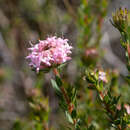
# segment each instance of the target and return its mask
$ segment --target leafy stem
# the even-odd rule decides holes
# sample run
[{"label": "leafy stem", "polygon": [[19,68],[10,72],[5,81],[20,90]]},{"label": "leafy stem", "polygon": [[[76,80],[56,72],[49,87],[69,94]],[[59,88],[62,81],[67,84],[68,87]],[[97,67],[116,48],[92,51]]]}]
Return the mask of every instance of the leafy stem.
[{"label": "leafy stem", "polygon": [[[68,107],[67,106],[69,114],[71,115],[73,110],[75,109],[73,104],[72,104],[70,99],[69,96],[68,96],[66,91],[64,87],[62,86],[59,87],[62,93],[66,103]],[[54,67],[53,71],[54,75],[59,77],[60,79],[60,75],[56,67],[55,69]],[[76,119],[72,118],[73,120],[73,124],[76,125]]]},{"label": "leafy stem", "polygon": [[[111,110],[109,104],[106,104],[108,103],[104,100],[104,96],[103,93],[98,91],[102,99],[102,102],[105,107],[106,111],[111,115],[113,116],[113,120],[115,118],[115,114],[114,111]],[[117,128],[120,130],[122,130],[120,125],[117,125]],[[112,122],[114,121],[109,118],[110,122]]]}]

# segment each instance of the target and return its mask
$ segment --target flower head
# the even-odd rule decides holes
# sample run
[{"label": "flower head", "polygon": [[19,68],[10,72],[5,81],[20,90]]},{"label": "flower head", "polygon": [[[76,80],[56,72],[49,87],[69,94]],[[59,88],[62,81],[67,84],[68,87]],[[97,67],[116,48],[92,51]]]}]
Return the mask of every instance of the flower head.
[{"label": "flower head", "polygon": [[72,45],[71,47],[68,43],[68,39],[66,39],[58,38],[54,36],[55,37],[49,37],[45,40],[39,40],[39,43],[38,43],[34,45],[33,44],[31,48],[28,48],[29,51],[30,49],[30,54],[25,58],[28,59],[29,59],[30,63],[29,65],[35,69],[38,73],[40,69],[42,69],[50,67],[54,65],[59,65],[71,59],[71,57],[69,56],[72,52],[71,53]]}]

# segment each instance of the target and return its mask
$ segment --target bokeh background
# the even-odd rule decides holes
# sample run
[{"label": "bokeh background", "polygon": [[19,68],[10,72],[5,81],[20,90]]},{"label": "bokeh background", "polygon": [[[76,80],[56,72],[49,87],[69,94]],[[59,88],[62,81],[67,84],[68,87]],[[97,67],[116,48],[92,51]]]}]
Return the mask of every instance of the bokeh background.
[{"label": "bokeh background", "polygon": [[[78,55],[80,51],[85,49],[79,45],[86,40],[90,42],[89,47],[93,45],[95,41],[99,43],[94,46],[100,46],[101,49],[106,50],[100,62],[104,68],[110,68],[119,70],[121,76],[125,75],[128,73],[126,68],[124,64],[126,62],[124,56],[124,51],[119,44],[120,40],[120,36],[118,31],[110,24],[111,14],[116,9],[121,6],[125,7],[130,8],[130,0],[107,0],[102,3],[103,0],[90,0],[88,5],[89,11],[88,16],[84,17],[83,6],[84,1],[76,0],[0,0],[0,111],[0,130],[10,130],[17,119],[23,119],[27,117],[29,113],[30,109],[29,104],[28,106],[27,96],[32,89],[33,88],[38,87],[42,88],[44,97],[47,101],[50,109],[49,119],[49,126],[53,126],[55,130],[60,129],[59,124],[63,122],[64,117],[58,108],[58,102],[54,92],[50,84],[50,80],[53,76],[52,72],[42,75],[38,75],[30,69],[26,60],[25,59],[28,53],[27,48],[30,47],[29,40],[33,43],[40,39],[45,39],[46,37],[55,35],[61,37],[68,38],[70,43],[74,47],[73,52],[72,59],[65,68],[63,72],[63,76],[68,82],[72,83],[76,82],[76,76],[79,72],[79,65],[77,65],[77,61],[79,61]],[[99,26],[95,35],[95,30],[97,27],[97,22]],[[83,27],[88,29],[85,34]],[[61,118],[57,118],[57,114],[60,115]],[[90,41],[88,40],[88,37],[92,37]],[[86,21],[84,26],[83,20]],[[96,35],[100,32],[100,36]],[[121,78],[119,82],[123,82]]]}]

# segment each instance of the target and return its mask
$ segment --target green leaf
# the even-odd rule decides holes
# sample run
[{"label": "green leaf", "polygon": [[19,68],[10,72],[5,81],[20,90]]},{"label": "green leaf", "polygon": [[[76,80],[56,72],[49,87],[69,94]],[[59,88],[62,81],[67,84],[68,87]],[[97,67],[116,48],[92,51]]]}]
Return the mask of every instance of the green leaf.
[{"label": "green leaf", "polygon": [[63,86],[62,85],[62,81],[60,77],[58,76],[56,76],[56,82],[59,87]]},{"label": "green leaf", "polygon": [[76,87],[75,89],[74,87],[74,92],[71,98],[72,101],[74,101],[76,97],[77,91]]},{"label": "green leaf", "polygon": [[65,63],[64,63],[60,65],[59,64],[58,69],[64,68],[63,67],[67,64]]},{"label": "green leaf", "polygon": [[72,125],[74,123],[72,118],[70,114],[66,111],[65,113],[68,120]]},{"label": "green leaf", "polygon": [[95,84],[96,82],[92,77],[88,76],[86,76],[86,80],[88,83]]},{"label": "green leaf", "polygon": [[59,106],[65,111],[68,110],[68,106],[65,101],[64,99],[60,98]]},{"label": "green leaf", "polygon": [[120,94],[116,99],[116,104],[117,104],[121,96]]},{"label": "green leaf", "polygon": [[55,80],[51,79],[51,83],[53,87],[56,91],[57,92],[61,92],[61,91],[57,84]]},{"label": "green leaf", "polygon": [[102,91],[103,89],[103,81],[100,81],[98,85],[98,82],[96,87],[98,91]]},{"label": "green leaf", "polygon": [[88,129],[89,130],[95,130],[95,127],[92,125],[90,125]]},{"label": "green leaf", "polygon": [[42,130],[43,129],[43,125],[40,123],[36,123],[35,128],[36,126],[36,130]]},{"label": "green leaf", "polygon": [[112,105],[117,104],[121,96],[120,95],[117,97],[113,97],[111,101],[111,103]]},{"label": "green leaf", "polygon": [[130,41],[130,27],[129,25],[127,29],[128,37],[129,43]]},{"label": "green leaf", "polygon": [[128,64],[127,67],[128,71],[130,71],[130,66]]},{"label": "green leaf", "polygon": [[109,101],[109,97],[110,96],[106,95],[104,97],[105,102],[108,103]]},{"label": "green leaf", "polygon": [[120,123],[120,119],[118,119],[114,121],[114,123],[115,125],[119,125]]},{"label": "green leaf", "polygon": [[76,123],[75,130],[80,130],[80,126],[77,124]]},{"label": "green leaf", "polygon": [[70,85],[69,85],[67,89],[67,94],[69,98],[70,96],[71,102],[72,100],[73,93],[74,87]]},{"label": "green leaf", "polygon": [[71,114],[72,118],[76,118],[77,117],[77,113],[75,109],[74,109]]},{"label": "green leaf", "polygon": [[122,119],[121,121],[121,125],[122,129],[125,129],[127,125],[127,122],[126,121]]},{"label": "green leaf", "polygon": [[107,93],[110,99],[111,97],[112,99],[111,93],[109,90],[108,93]]},{"label": "green leaf", "polygon": [[15,120],[17,121],[13,124],[13,126],[12,130],[22,130],[22,128],[21,124],[19,120]]}]

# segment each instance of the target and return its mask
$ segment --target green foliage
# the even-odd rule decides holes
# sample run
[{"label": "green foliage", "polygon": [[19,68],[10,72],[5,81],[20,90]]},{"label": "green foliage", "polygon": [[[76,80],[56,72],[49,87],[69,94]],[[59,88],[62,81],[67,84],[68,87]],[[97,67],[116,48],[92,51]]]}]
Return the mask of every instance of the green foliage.
[{"label": "green foliage", "polygon": [[59,87],[60,86],[58,86],[56,81],[52,79],[51,82],[53,87],[56,91],[58,94],[60,92],[61,94],[61,91]]},{"label": "green foliage", "polygon": [[22,127],[20,122],[18,121],[16,121],[13,125],[13,130],[22,130]]},{"label": "green foliage", "polygon": [[[104,111],[107,115],[109,119],[110,126],[114,127],[115,128],[121,130],[119,129],[124,129],[128,126],[129,122],[129,115],[126,111],[125,105],[122,103],[123,104],[119,105],[119,100],[121,97],[121,95],[117,96],[113,96],[111,93],[110,86],[107,91],[103,91],[105,90],[103,82],[102,82],[98,84],[97,80],[99,80],[99,78],[97,78],[97,72],[93,73],[93,71],[88,73],[87,72],[86,79],[87,83],[94,85],[95,89],[96,89],[99,96],[100,103],[103,105],[104,109]],[[93,82],[90,82],[92,81],[87,79],[93,79]]]}]

